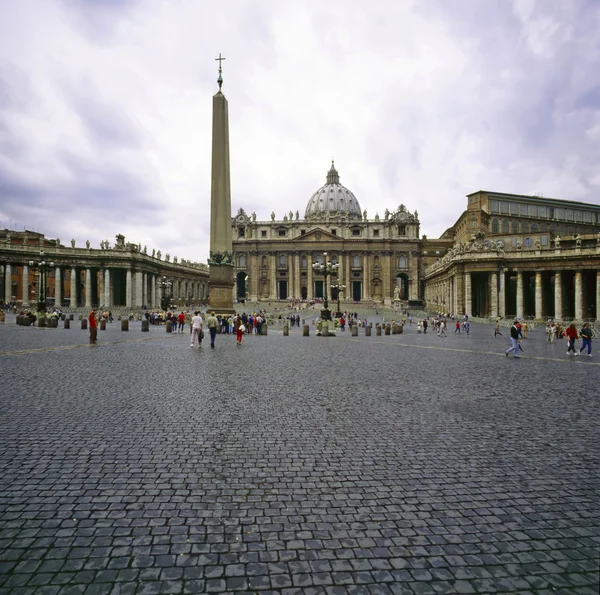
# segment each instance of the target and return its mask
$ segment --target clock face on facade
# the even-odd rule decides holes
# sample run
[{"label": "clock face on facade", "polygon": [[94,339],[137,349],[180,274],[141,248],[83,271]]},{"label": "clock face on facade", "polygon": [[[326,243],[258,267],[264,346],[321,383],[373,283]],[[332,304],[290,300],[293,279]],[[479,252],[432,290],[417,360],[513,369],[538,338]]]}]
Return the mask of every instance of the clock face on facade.
[{"label": "clock face on facade", "polygon": [[238,223],[242,224],[245,223],[245,216],[243,214],[239,214],[237,217],[237,219]]}]

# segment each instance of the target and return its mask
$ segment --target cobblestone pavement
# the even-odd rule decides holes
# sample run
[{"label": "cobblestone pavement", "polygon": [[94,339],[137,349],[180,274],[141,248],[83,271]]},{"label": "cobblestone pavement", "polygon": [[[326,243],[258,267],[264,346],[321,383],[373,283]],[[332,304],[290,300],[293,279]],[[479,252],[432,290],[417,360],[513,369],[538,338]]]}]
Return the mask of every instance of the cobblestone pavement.
[{"label": "cobblestone pavement", "polygon": [[115,321],[93,347],[82,330],[19,328],[10,319],[0,332],[0,595],[36,594],[283,593],[598,593],[600,531],[599,358],[567,358],[564,342],[548,346],[540,330],[523,343],[526,356],[517,361],[505,357],[507,336],[494,338],[490,326],[473,325],[471,335],[423,335],[408,327],[402,336],[305,338],[294,328],[290,337],[271,331],[267,337],[246,337],[240,350],[231,336],[217,336],[217,348],[189,349],[189,335],[166,335],[163,326],[142,334],[138,322],[125,334]]}]

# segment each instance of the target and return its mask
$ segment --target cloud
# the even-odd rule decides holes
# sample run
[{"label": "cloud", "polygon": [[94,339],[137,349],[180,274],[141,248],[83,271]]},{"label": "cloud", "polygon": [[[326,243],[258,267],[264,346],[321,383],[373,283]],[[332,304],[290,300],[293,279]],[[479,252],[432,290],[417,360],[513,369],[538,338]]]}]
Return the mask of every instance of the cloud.
[{"label": "cloud", "polygon": [[367,6],[357,0],[292,3],[261,0],[251,3],[235,1],[220,9],[205,0],[54,1],[41,3],[27,0],[11,4],[0,24],[0,202],[3,220],[16,220],[52,236],[71,237],[96,244],[121,232],[129,239],[184,258],[204,261],[209,251],[211,114],[219,51],[225,56],[223,89],[229,101],[233,213],[241,207],[263,219],[297,210],[302,214],[310,197],[323,183],[332,157],[344,183],[371,217],[404,203],[421,214],[422,232],[433,238],[451,225],[466,207],[465,195],[480,188],[600,203],[597,157],[600,140],[600,55],[597,44],[600,7],[594,0],[527,0],[474,2],[465,0],[380,1]]}]

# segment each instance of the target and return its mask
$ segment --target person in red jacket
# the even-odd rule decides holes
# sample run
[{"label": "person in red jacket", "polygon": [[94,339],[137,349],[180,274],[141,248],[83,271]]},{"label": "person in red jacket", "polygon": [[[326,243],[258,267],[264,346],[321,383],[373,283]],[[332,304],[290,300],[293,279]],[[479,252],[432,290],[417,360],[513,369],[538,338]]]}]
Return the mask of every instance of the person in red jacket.
[{"label": "person in red jacket", "polygon": [[571,350],[575,356],[579,356],[579,352],[575,348],[575,341],[578,337],[578,334],[575,323],[572,323],[567,327],[566,332],[567,340],[568,344],[567,355],[570,355]]},{"label": "person in red jacket", "polygon": [[96,311],[94,308],[90,313],[88,317],[89,335],[89,340],[90,344],[95,344],[97,340],[97,326]]}]

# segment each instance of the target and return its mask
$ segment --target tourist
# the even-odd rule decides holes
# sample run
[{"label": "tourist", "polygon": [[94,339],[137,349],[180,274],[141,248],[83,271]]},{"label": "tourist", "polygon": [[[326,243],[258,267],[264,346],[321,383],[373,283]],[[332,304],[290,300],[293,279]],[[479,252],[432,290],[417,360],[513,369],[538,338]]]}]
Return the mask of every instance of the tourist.
[{"label": "tourist", "polygon": [[582,328],[580,332],[580,336],[582,340],[582,345],[580,350],[580,354],[587,347],[588,352],[587,353],[588,357],[592,357],[592,330],[589,323],[585,323]]},{"label": "tourist", "polygon": [[465,331],[468,336],[470,332],[470,322],[468,319],[465,323]]},{"label": "tourist", "polygon": [[179,334],[184,332],[185,318],[185,314],[182,310],[178,316],[178,330]]},{"label": "tourist", "polygon": [[494,337],[496,337],[498,335],[503,336],[501,332],[500,331],[500,319],[497,319],[496,321],[494,333]]},{"label": "tourist", "polygon": [[219,326],[219,322],[215,315],[213,310],[208,317],[206,321],[207,326],[210,334],[211,348],[215,348],[215,340],[217,332],[217,327]]},{"label": "tourist", "polygon": [[524,322],[522,326],[522,335],[524,339],[527,339],[528,330],[528,326],[527,322]]},{"label": "tourist", "polygon": [[242,317],[238,313],[235,317],[233,323],[234,330],[236,335],[236,346],[239,347],[242,345],[243,334],[245,330],[245,326],[243,323]]},{"label": "tourist", "polygon": [[519,339],[518,320],[515,320],[512,326],[511,325],[510,333],[511,347],[505,351],[506,358],[508,355],[512,350],[514,358],[519,358]]},{"label": "tourist", "polygon": [[444,320],[440,320],[439,323],[438,332],[438,336],[443,337],[441,336],[447,337],[446,326],[446,324]]},{"label": "tourist", "polygon": [[92,309],[88,317],[89,335],[89,340],[90,344],[95,344],[97,340],[97,327],[96,310]]},{"label": "tourist", "polygon": [[195,311],[194,316],[192,319],[192,331],[190,347],[194,348],[195,338],[197,337],[199,347],[201,346],[202,336],[202,332],[203,320],[198,311]]},{"label": "tourist", "polygon": [[426,334],[428,326],[428,322],[427,319],[424,319],[423,322],[423,333]]},{"label": "tourist", "polygon": [[578,334],[575,323],[571,323],[566,329],[567,343],[568,344],[567,355],[570,355],[571,350],[575,356],[578,356],[579,354],[575,347],[575,342],[578,337]]},{"label": "tourist", "polygon": [[455,335],[458,332],[459,335],[461,331],[460,327],[460,323],[457,319],[455,326]]}]

